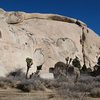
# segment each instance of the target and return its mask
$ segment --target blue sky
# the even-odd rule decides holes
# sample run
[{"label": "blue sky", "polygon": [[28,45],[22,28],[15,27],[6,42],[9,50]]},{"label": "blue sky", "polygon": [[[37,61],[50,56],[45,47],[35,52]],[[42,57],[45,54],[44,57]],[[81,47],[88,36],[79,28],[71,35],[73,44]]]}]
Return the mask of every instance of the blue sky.
[{"label": "blue sky", "polygon": [[84,22],[92,29],[98,34],[100,35],[100,0],[0,0],[0,8],[2,8],[6,10],[7,11],[22,11],[29,12],[48,13],[53,13],[60,14],[66,16],[71,17],[82,20]]}]

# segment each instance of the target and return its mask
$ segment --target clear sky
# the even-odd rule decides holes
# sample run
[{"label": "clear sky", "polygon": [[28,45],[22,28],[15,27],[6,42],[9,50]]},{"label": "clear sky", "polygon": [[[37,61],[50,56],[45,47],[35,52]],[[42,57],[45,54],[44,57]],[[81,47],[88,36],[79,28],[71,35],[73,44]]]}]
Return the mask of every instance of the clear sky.
[{"label": "clear sky", "polygon": [[66,16],[71,17],[82,20],[84,22],[92,29],[98,34],[100,35],[100,0],[0,0],[0,8],[2,8],[6,10],[7,11],[22,11],[29,12],[48,13],[53,13],[60,14]]}]

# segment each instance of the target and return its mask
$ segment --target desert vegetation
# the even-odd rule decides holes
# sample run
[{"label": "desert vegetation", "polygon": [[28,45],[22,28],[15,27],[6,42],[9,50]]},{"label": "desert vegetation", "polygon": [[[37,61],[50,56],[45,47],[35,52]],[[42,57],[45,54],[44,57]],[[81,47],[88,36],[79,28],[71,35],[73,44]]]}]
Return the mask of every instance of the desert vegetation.
[{"label": "desert vegetation", "polygon": [[[48,93],[45,95],[47,95],[46,99],[43,99],[44,100],[48,100],[50,99],[55,100],[59,97],[60,99],[58,100],[91,100],[91,97],[94,100],[98,100],[99,97],[100,99],[100,75],[98,74],[94,75],[90,75],[94,73],[95,74],[96,72],[99,73],[100,63],[100,58],[99,58],[97,63],[94,67],[95,70],[89,73],[87,68],[87,73],[83,73],[84,70],[80,69],[79,65],[80,65],[79,61],[76,60],[76,63],[74,59],[74,64],[78,65],[79,63],[78,68],[80,71],[81,72],[80,77],[79,76],[77,82],[75,82],[75,74],[66,74],[66,70],[68,62],[66,59],[66,64],[61,62],[56,63],[54,68],[50,68],[51,72],[54,72],[54,70],[56,71],[54,79],[44,79],[39,76],[39,71],[41,70],[42,66],[43,65],[37,66],[36,72],[32,74],[31,78],[29,77],[26,78],[27,74],[22,71],[22,69],[17,69],[13,71],[6,75],[6,77],[0,77],[0,88],[5,90],[10,89],[8,88],[20,90],[21,93],[33,93],[35,90],[35,93],[38,93],[38,91],[41,91],[43,93]],[[31,59],[29,63],[31,66],[32,64],[32,60]],[[37,100],[39,99],[35,99],[33,100]],[[74,69],[70,70],[73,71],[73,70]],[[38,100],[42,100],[42,98],[41,99]],[[76,57],[75,59],[77,59]],[[28,68],[30,68],[29,66]],[[64,70],[63,68],[64,66]],[[41,94],[37,94],[39,95]],[[30,98],[29,100],[31,100]],[[31,61],[31,64],[30,63]],[[60,67],[57,67],[58,66]],[[28,71],[27,72],[28,74]],[[57,77],[58,76],[60,77]]]},{"label": "desert vegetation", "polygon": [[[6,78],[1,77],[0,80],[0,88],[3,89],[14,88],[22,91],[23,92],[33,93],[31,92],[36,91],[34,92],[40,91],[44,92],[48,90],[49,90],[55,93],[56,91],[56,95],[60,96],[63,99],[61,100],[66,100],[66,98],[70,98],[67,100],[74,100],[72,99],[79,100],[86,100],[86,98],[96,98],[100,97],[100,76],[94,77],[84,74],[85,75],[81,75],[77,83],[74,83],[73,80],[72,75],[70,79],[65,79],[65,77],[62,77],[62,79],[53,79],[49,80],[47,79],[43,79],[39,77],[32,77],[31,79],[27,79],[26,80],[25,75],[21,70],[18,70],[14,71],[14,74],[16,71],[16,75],[11,74],[13,73],[13,72],[8,75],[7,76]],[[49,93],[49,97],[51,97],[55,98],[54,94],[52,97]]]},{"label": "desert vegetation", "polygon": [[31,58],[26,58],[27,67],[26,76],[26,80],[28,78],[28,74],[29,70],[33,64],[33,62]]}]

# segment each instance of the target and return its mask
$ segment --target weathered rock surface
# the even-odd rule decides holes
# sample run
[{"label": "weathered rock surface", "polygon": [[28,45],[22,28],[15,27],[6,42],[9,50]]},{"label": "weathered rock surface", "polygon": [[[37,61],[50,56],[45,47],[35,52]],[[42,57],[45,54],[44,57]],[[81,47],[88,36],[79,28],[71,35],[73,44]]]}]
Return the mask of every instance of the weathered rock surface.
[{"label": "weathered rock surface", "polygon": [[54,66],[54,65],[57,61],[61,61],[65,62],[65,58],[69,56],[70,57],[75,58],[73,57],[78,56],[80,60],[82,65],[83,65],[83,58],[82,45],[80,41],[82,38],[82,29],[84,26],[84,33],[86,38],[84,42],[84,47],[86,62],[87,67],[91,67],[96,63],[97,59],[100,54],[100,38],[95,32],[88,28],[86,24],[78,20],[71,18],[53,14],[47,14],[31,13],[33,14],[22,12],[4,12],[6,11],[0,9],[0,58],[0,76],[4,76],[10,71],[15,69],[16,68],[23,68],[25,72],[26,70],[26,63],[25,59],[30,56],[33,60],[33,64],[34,63],[30,71],[30,73],[35,71],[37,66],[43,63],[43,68],[42,72],[48,72],[49,68]]}]

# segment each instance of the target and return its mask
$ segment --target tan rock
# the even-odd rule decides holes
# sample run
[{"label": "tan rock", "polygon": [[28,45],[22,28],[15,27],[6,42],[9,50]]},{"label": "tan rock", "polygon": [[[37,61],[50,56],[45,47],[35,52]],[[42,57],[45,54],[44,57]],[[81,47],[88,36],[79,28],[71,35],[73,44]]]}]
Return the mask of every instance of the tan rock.
[{"label": "tan rock", "polygon": [[[61,61],[65,62],[65,58],[68,56],[73,58],[77,55],[79,58],[81,62],[83,65],[82,46],[80,42],[80,41],[82,34],[82,27],[85,27],[85,33],[86,39],[84,49],[85,49],[86,57],[86,61],[87,67],[92,67],[96,63],[97,59],[100,54],[100,37],[94,32],[90,29],[82,22],[80,20],[78,24],[77,24],[77,20],[72,18],[51,14],[37,14],[31,13],[33,14],[22,12],[5,12],[4,15],[0,14],[0,23],[0,37],[1,35],[0,39],[0,72],[0,76],[5,76],[6,73],[11,71],[15,69],[16,68],[23,68],[24,71],[26,71],[26,63],[25,59],[30,56],[33,60],[33,64],[30,73],[36,71],[36,66],[40,65],[40,64],[44,63],[43,65],[42,72],[48,72],[49,68],[54,66],[54,65],[57,61]],[[78,25],[80,22],[81,25]]]}]

